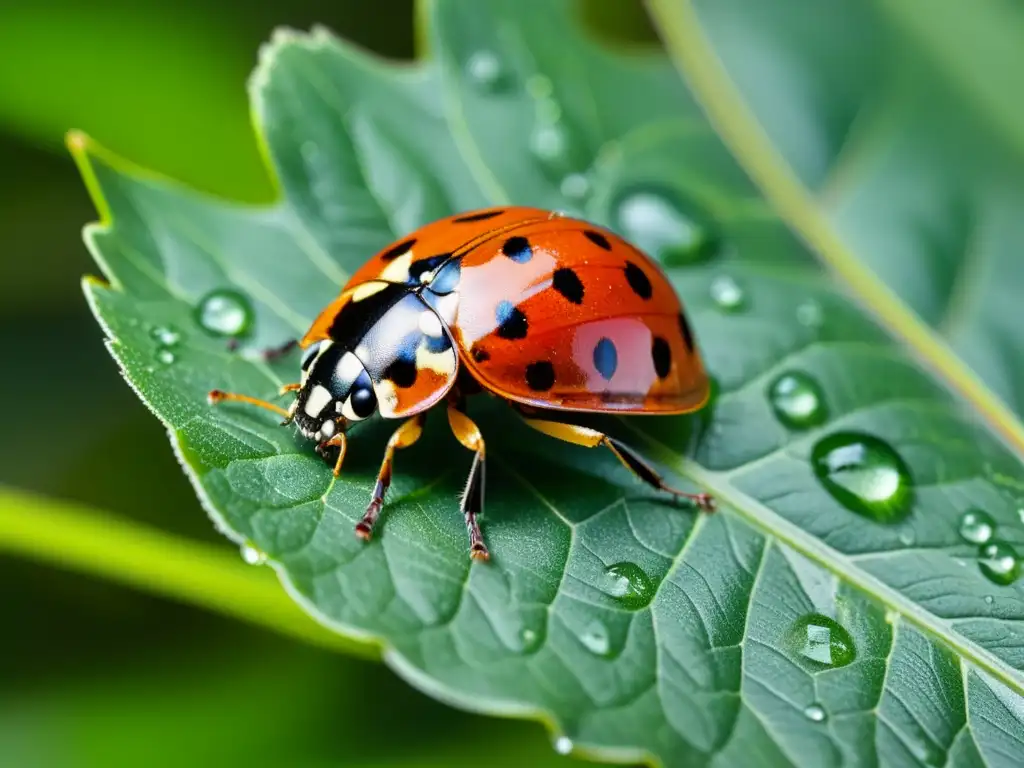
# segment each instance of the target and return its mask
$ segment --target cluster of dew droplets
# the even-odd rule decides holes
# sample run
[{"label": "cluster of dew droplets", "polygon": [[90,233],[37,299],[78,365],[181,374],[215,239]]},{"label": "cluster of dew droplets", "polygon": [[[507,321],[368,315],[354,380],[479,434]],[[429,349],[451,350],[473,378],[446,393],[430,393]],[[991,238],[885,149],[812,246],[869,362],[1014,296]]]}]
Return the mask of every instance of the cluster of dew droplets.
[{"label": "cluster of dew droplets", "polygon": [[173,328],[165,325],[161,325],[151,329],[150,334],[157,344],[156,353],[156,358],[159,363],[163,365],[170,365],[175,362],[177,356],[175,350],[181,340],[181,334]]},{"label": "cluster of dew droplets", "polygon": [[[978,566],[983,575],[995,584],[1008,585],[1016,581],[1020,574],[1020,557],[1012,545],[997,538],[997,523],[991,515],[980,509],[969,509],[960,516],[958,531],[963,541],[978,546]],[[986,598],[986,602],[992,602],[991,598]]]}]

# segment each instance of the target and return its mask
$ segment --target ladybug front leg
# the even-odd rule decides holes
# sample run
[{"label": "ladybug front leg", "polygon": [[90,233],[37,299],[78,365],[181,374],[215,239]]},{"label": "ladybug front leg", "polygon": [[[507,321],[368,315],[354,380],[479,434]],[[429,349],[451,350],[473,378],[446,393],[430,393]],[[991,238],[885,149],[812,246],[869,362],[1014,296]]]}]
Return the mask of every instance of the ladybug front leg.
[{"label": "ladybug front leg", "polygon": [[470,539],[470,555],[472,559],[484,561],[489,559],[489,552],[484,542],[477,518],[482,513],[485,470],[485,444],[478,427],[464,412],[460,401],[450,401],[448,407],[448,419],[454,435],[461,444],[475,453],[472,467],[461,502],[461,507]]},{"label": "ladybug front leg", "polygon": [[358,537],[368,541],[371,537],[373,528],[380,514],[383,505],[384,497],[391,483],[395,450],[411,446],[421,437],[424,420],[424,414],[418,414],[405,422],[394,432],[387,444],[385,455],[380,468],[371,500],[363,517],[356,526],[355,532]]},{"label": "ladybug front leg", "polygon": [[543,433],[571,443],[588,447],[597,447],[603,445],[612,451],[620,461],[640,479],[656,489],[691,500],[696,506],[705,511],[713,511],[715,506],[713,497],[706,493],[696,494],[687,493],[667,485],[657,471],[636,451],[618,440],[596,430],[574,424],[533,418],[523,415],[524,421],[533,428]]}]

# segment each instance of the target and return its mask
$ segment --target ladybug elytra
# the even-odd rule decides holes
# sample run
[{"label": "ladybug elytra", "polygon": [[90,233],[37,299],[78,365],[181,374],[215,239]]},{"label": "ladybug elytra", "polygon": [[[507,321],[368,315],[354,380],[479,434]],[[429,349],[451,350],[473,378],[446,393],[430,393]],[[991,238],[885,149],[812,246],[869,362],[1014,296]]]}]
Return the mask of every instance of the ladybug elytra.
[{"label": "ladybug elytra", "polygon": [[659,490],[690,499],[706,511],[714,508],[708,494],[688,494],[670,487],[641,455],[615,438],[573,422],[573,413],[680,414],[700,409],[709,397],[709,384],[685,314],[670,283],[652,260],[614,233],[580,220],[522,206],[466,212],[429,224],[376,255],[353,275],[337,299],[324,309],[298,344],[303,350],[300,382],[281,388],[296,395],[288,409],[241,394],[211,391],[210,402],[242,401],[279,413],[324,455],[337,449],[333,473],[338,476],[346,453],[348,427],[377,413],[383,418],[404,420],[389,440],[369,506],[355,529],[358,536],[369,540],[390,483],[395,450],[411,446],[421,435],[426,411],[445,400],[452,433],[475,456],[461,503],[474,559],[489,558],[477,519],[483,504],[485,444],[478,428],[465,412],[465,395],[483,390],[511,404],[531,427],[554,437],[586,447],[607,446],[637,477]]}]

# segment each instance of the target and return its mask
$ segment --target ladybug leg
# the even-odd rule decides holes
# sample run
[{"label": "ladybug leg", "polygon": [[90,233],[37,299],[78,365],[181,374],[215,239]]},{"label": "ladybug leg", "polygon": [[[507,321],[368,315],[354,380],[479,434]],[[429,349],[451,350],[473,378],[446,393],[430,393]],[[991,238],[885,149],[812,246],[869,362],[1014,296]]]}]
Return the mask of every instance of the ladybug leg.
[{"label": "ladybug leg", "polygon": [[394,455],[397,449],[408,447],[412,445],[421,437],[424,420],[424,414],[419,414],[406,421],[396,430],[388,441],[383,461],[378,474],[371,500],[363,517],[356,526],[355,532],[358,537],[368,541],[371,537],[373,528],[380,514],[383,505],[384,497],[391,483]]},{"label": "ladybug leg", "polygon": [[329,447],[336,447],[340,450],[338,456],[334,463],[332,473],[334,477],[339,477],[343,461],[345,457],[347,449],[347,439],[344,432],[337,432],[334,436],[320,443],[316,447],[316,452],[326,459],[328,454],[326,452]]},{"label": "ladybug leg", "polygon": [[261,351],[261,355],[265,361],[270,362],[275,360],[285,355],[298,345],[298,340],[293,339],[284,343],[277,347],[272,347]]},{"label": "ladybug leg", "polygon": [[533,428],[548,435],[568,442],[587,447],[604,446],[611,450],[622,463],[640,479],[656,489],[669,493],[674,496],[688,498],[699,508],[709,512],[714,510],[715,506],[713,497],[706,493],[692,494],[681,491],[666,484],[661,476],[648,461],[633,449],[618,440],[598,431],[589,428],[567,423],[524,417],[524,421]]},{"label": "ladybug leg", "polygon": [[478,427],[464,412],[461,403],[456,401],[448,403],[448,420],[456,439],[465,447],[475,452],[474,458],[468,481],[461,500],[461,506],[470,540],[470,555],[473,560],[487,561],[490,556],[479,527],[478,516],[482,513],[485,470],[485,444]]},{"label": "ladybug leg", "polygon": [[280,415],[285,419],[285,423],[290,422],[291,416],[287,410],[277,405],[255,398],[241,394],[225,392],[221,390],[211,390],[207,396],[208,401],[212,406],[224,402],[241,402],[256,406]]}]

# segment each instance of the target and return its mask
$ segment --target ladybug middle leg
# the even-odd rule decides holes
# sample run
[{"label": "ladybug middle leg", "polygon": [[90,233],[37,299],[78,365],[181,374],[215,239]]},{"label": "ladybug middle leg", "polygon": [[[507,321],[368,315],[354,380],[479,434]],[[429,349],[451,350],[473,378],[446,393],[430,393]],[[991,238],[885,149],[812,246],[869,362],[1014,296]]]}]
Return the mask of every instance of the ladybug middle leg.
[{"label": "ladybug middle leg", "polygon": [[380,514],[383,505],[384,497],[391,483],[394,455],[397,449],[409,447],[417,441],[422,434],[425,415],[420,413],[404,422],[392,435],[387,444],[385,453],[370,502],[364,515],[355,528],[356,535],[365,540],[369,540],[372,534],[372,530]]},{"label": "ladybug middle leg", "polygon": [[447,414],[450,426],[456,438],[462,445],[475,453],[471,471],[461,501],[461,506],[470,540],[470,557],[482,561],[488,560],[490,556],[479,527],[478,516],[482,513],[485,470],[485,444],[478,426],[464,413],[464,405],[461,397],[457,396],[449,401]]},{"label": "ladybug middle leg", "polygon": [[707,493],[693,494],[684,492],[666,484],[660,474],[637,451],[618,440],[596,430],[574,424],[537,418],[527,415],[521,414],[525,422],[533,428],[543,433],[568,442],[587,447],[604,446],[611,450],[622,463],[641,480],[658,490],[691,500],[700,509],[710,512],[714,510],[715,506],[713,497]]}]

